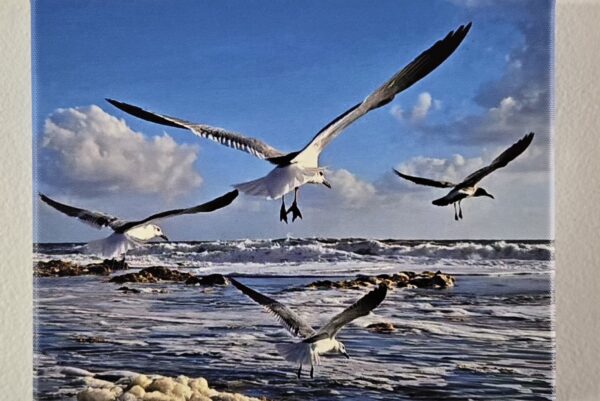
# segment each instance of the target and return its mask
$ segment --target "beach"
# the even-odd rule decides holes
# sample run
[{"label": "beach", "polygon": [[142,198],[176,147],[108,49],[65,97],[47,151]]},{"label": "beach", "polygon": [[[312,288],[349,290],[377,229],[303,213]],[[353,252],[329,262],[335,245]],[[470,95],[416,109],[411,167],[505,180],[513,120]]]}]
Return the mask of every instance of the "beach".
[{"label": "beach", "polygon": [[[310,289],[305,286],[318,279],[342,280],[364,275],[392,274],[403,271],[441,271],[455,277],[456,285],[450,289],[394,288],[374,313],[353,322],[342,330],[337,338],[344,342],[351,358],[324,357],[313,378],[296,378],[296,368],[278,355],[273,344],[292,340],[272,316],[231,286],[201,287],[178,283],[126,284],[140,293],[124,293],[105,276],[35,277],[35,321],[36,328],[35,373],[37,400],[74,400],[84,386],[72,369],[80,369],[113,378],[133,372],[171,376],[205,377],[215,389],[275,400],[369,400],[499,400],[552,400],[554,329],[552,315],[553,244],[548,241],[426,241],[309,238],[268,240],[155,243],[126,256],[132,272],[147,266],[163,266],[197,274],[235,274],[239,281],[287,305],[317,328],[370,289]],[[35,247],[34,261],[57,259],[86,263],[100,260],[82,252],[82,244],[40,244]],[[390,333],[378,333],[366,328],[369,324],[386,322],[396,328]]]}]

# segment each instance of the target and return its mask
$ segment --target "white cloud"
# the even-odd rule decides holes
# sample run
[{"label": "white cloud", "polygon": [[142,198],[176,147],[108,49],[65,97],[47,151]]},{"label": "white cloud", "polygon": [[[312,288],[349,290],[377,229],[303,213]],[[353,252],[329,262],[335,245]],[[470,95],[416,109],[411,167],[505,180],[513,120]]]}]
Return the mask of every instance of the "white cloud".
[{"label": "white cloud", "polygon": [[390,109],[390,114],[399,121],[403,121],[404,117],[404,112],[403,108],[399,105],[393,105]]},{"label": "white cloud", "polygon": [[[440,100],[434,99],[429,92],[423,92],[419,94],[416,102],[412,108],[410,114],[410,122],[417,123],[423,121],[431,110],[440,110],[442,103]],[[395,104],[390,109],[390,114],[399,121],[404,121],[406,117],[405,111],[402,106]]]},{"label": "white cloud", "polygon": [[[484,165],[484,161],[481,157],[467,158],[459,154],[455,154],[450,159],[434,158],[421,156],[415,157],[397,166],[396,169],[407,174],[412,175],[439,180],[454,182],[459,182],[471,173]],[[406,185],[415,189],[424,188],[413,183],[405,181]]]},{"label": "white cloud", "polygon": [[418,100],[415,106],[413,107],[411,116],[414,121],[419,121],[424,119],[432,106],[432,98],[431,94],[427,92],[424,92],[419,95]]},{"label": "white cloud", "polygon": [[197,157],[197,147],[177,144],[170,136],[166,135],[148,138],[128,127],[125,122],[106,113],[96,105],[85,107],[58,109],[45,121],[39,172],[43,182],[83,197],[111,193],[144,194],[161,194],[167,199],[183,194],[200,185],[203,180],[193,167]]}]

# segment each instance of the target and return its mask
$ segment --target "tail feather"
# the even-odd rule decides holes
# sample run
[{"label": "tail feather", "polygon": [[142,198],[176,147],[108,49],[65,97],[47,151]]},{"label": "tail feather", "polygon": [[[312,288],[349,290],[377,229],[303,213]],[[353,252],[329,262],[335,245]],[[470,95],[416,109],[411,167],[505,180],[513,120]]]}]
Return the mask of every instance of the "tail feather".
[{"label": "tail feather", "polygon": [[444,198],[439,198],[441,199],[437,199],[433,201],[432,200],[432,204],[438,206],[445,206],[449,204],[449,202]]},{"label": "tail feather", "polygon": [[311,344],[307,343],[299,342],[297,343],[280,343],[275,345],[277,350],[287,361],[299,364],[310,365],[320,365],[320,360],[319,355],[313,351]]},{"label": "tail feather", "polygon": [[88,253],[96,254],[108,259],[117,258],[126,253],[128,250],[136,248],[144,244],[129,237],[126,234],[114,233],[108,237],[90,242],[86,245],[85,250]]}]

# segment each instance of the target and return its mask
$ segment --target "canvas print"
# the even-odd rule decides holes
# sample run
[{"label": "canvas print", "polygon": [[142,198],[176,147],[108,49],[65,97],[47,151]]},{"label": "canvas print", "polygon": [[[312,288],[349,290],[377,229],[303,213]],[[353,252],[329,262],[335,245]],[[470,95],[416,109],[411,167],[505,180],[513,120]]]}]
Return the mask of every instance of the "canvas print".
[{"label": "canvas print", "polygon": [[299,400],[550,400],[554,398],[552,167],[552,72],[553,2],[540,0],[312,1],[117,1],[35,0],[32,9],[35,240],[33,274],[35,286],[34,396],[36,400],[123,401]]}]

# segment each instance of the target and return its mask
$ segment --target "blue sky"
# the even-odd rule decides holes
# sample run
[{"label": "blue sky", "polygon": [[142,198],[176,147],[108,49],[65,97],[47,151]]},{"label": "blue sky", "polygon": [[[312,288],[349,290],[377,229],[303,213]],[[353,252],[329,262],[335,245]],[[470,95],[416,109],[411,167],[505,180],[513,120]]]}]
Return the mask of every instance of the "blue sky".
[{"label": "blue sky", "polygon": [[[329,194],[325,188],[308,188],[300,203],[306,218],[288,227],[277,222],[279,202],[242,197],[232,207],[210,216],[197,216],[165,222],[164,228],[173,239],[196,239],[319,235],[416,238],[550,238],[549,105],[550,26],[551,2],[536,1],[440,0],[424,1],[278,1],[68,1],[36,1],[33,8],[34,86],[34,137],[39,153],[37,163],[38,189],[65,202],[134,219],[159,210],[203,202],[229,190],[229,185],[260,177],[270,171],[270,165],[248,155],[195,137],[188,132],[140,121],[119,111],[103,100],[108,96],[160,112],[254,136],[286,152],[300,149],[322,126],[370,93],[414,57],[461,24],[473,21],[473,28],[459,49],[439,68],[385,106],[360,119],[329,146],[321,159],[339,183]],[[451,210],[434,207],[429,202],[444,194],[432,188],[415,188],[390,176],[391,166],[438,177],[459,179],[531,130],[536,131],[535,151],[483,183],[493,193],[518,186],[519,197],[509,193],[492,204],[478,198],[466,204],[466,220],[454,224]],[[39,208],[39,241],[84,241],[103,235],[44,206]],[[86,158],[85,148],[95,139],[103,154],[118,155],[124,148],[140,146],[135,164],[125,154],[121,172],[110,157]],[[166,177],[136,186],[144,172]],[[80,118],[96,122],[93,129],[77,123]],[[128,144],[135,132],[143,134],[142,141]],[[173,139],[155,143],[153,137],[166,134]],[[114,142],[99,138],[114,129]],[[127,128],[117,124],[110,116],[122,119]],[[88,169],[80,178],[72,172]],[[64,137],[64,129],[72,129],[71,136]],[[527,218],[529,225],[516,224]]]}]

